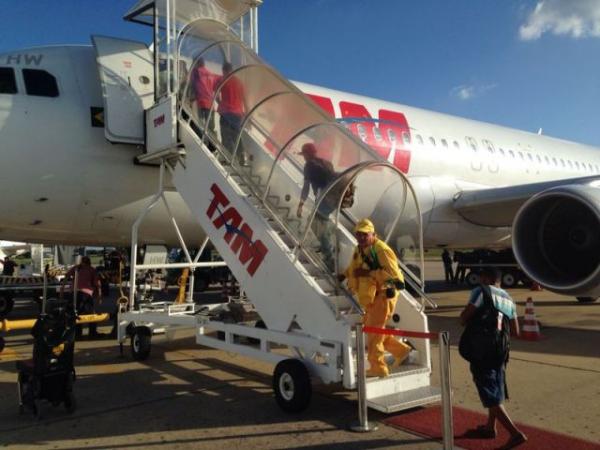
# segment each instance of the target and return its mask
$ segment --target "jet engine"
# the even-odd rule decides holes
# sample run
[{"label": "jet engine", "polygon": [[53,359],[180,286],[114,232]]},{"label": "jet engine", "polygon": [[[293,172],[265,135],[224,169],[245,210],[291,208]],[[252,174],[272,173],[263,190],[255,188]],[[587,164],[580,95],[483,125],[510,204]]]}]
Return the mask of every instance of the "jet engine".
[{"label": "jet engine", "polygon": [[593,301],[600,296],[600,184],[597,188],[594,183],[587,185],[567,185],[549,189],[536,195],[523,204],[515,217],[513,224],[513,250],[517,260],[526,274],[551,291],[561,294],[576,296],[580,302]]}]

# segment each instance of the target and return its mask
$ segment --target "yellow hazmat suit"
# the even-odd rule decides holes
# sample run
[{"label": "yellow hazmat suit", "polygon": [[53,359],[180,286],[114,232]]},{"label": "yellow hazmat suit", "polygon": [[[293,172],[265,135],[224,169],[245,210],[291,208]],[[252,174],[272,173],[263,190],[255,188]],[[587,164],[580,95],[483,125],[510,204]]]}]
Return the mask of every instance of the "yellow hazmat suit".
[{"label": "yellow hazmat suit", "polygon": [[[393,298],[386,298],[386,288],[391,287],[390,280],[404,281],[403,275],[398,266],[397,258],[393,250],[384,242],[376,238],[374,244],[368,248],[363,250],[357,247],[354,252],[351,263],[344,273],[348,281],[348,287],[358,298],[359,302],[365,310],[364,325],[374,327],[384,328],[393,313],[398,297],[397,289]],[[389,376],[389,370],[384,359],[384,351],[390,352],[396,359],[395,364],[403,361],[411,350],[410,346],[397,340],[392,336],[376,334],[369,334],[367,348],[370,369],[367,375],[374,376]],[[358,268],[369,269],[369,276],[356,277],[353,271]]]}]

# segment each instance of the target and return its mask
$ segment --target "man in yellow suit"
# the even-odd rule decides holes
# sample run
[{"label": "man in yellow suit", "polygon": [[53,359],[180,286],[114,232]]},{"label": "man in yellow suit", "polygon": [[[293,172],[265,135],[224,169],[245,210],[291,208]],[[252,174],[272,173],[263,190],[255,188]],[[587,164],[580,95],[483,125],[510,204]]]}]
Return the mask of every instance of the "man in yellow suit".
[{"label": "man in yellow suit", "polygon": [[[365,312],[364,321],[365,326],[384,328],[386,324],[393,314],[400,289],[404,289],[404,280],[403,275],[399,268],[397,258],[393,250],[384,242],[377,237],[373,223],[368,219],[362,219],[356,224],[354,231],[358,244],[354,251],[351,263],[340,278],[348,280],[348,287],[357,297]],[[411,350],[410,346],[397,340],[392,336],[376,334],[369,334],[367,349],[370,368],[367,372],[367,376],[385,377],[389,375],[389,369],[384,359],[384,352],[387,351],[395,357],[394,366],[401,364]]]}]

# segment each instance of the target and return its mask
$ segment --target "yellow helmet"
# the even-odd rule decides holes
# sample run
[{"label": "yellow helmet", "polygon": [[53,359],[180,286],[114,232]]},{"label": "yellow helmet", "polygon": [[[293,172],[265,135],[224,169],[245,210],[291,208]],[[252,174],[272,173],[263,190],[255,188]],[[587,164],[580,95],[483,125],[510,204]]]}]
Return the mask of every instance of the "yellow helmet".
[{"label": "yellow helmet", "polygon": [[365,218],[364,218],[357,223],[354,228],[354,232],[370,233],[374,233],[375,229],[373,224],[369,219]]}]

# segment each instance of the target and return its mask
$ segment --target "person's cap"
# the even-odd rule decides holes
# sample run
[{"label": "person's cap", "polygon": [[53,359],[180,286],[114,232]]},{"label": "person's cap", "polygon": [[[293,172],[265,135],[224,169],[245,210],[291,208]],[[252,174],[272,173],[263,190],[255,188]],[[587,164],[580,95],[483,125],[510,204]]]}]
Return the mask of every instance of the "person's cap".
[{"label": "person's cap", "polygon": [[316,146],[312,143],[305,143],[302,147],[301,151],[298,153],[301,155],[316,155],[317,151]]},{"label": "person's cap", "polygon": [[361,220],[356,224],[354,228],[354,232],[370,233],[374,233],[375,229],[373,224],[370,220],[365,218]]}]

